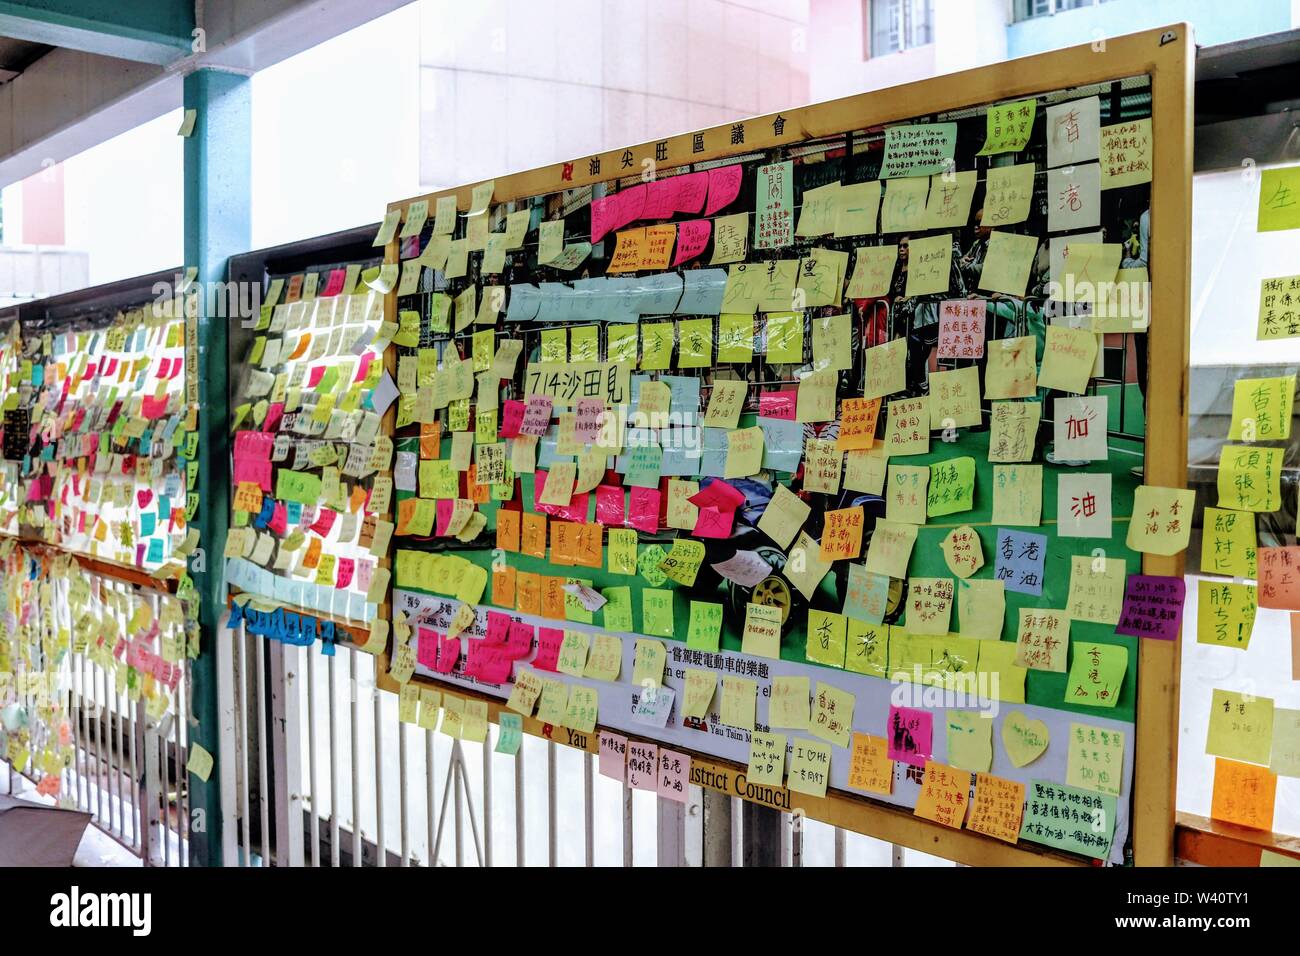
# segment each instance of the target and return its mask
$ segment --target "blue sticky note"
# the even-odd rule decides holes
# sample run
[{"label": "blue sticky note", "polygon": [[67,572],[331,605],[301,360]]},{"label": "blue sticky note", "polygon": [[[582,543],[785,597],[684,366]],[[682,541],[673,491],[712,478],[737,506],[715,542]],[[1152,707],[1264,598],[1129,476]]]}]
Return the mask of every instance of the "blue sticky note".
[{"label": "blue sticky note", "polygon": [[150,563],[161,563],[163,560],[163,540],[160,538],[151,538],[149,542],[147,560]]},{"label": "blue sticky note", "polygon": [[998,528],[996,548],[996,578],[1003,581],[1007,590],[1041,597],[1047,539],[1045,535]]},{"label": "blue sticky note", "polygon": [[798,470],[802,457],[804,441],[804,427],[802,423],[780,419],[758,418],[758,423],[763,432],[764,448],[762,463],[763,468],[773,470],[792,473]]}]

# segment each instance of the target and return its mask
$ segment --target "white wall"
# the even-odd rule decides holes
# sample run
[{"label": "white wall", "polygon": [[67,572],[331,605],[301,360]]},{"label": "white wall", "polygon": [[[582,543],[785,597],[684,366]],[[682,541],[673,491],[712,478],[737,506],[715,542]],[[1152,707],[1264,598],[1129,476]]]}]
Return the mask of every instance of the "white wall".
[{"label": "white wall", "polygon": [[421,181],[429,189],[482,179],[808,103],[808,0],[479,0],[421,0]]}]

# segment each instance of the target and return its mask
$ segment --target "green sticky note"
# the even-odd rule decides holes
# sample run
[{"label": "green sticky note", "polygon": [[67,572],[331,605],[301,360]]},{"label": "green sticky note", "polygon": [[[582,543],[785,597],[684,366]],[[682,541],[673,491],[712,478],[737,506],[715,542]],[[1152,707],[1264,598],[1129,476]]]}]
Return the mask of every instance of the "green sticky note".
[{"label": "green sticky note", "polygon": [[1033,780],[1026,788],[1026,804],[1020,834],[1022,839],[1099,859],[1108,858],[1116,819],[1116,797],[1076,788],[1050,781]]},{"label": "green sticky note", "polygon": [[673,616],[673,590],[644,587],[642,591],[642,632],[651,635],[672,637],[674,633]]},{"label": "green sticky note", "polygon": [[662,449],[657,443],[627,448],[627,462],[624,480],[624,485],[636,487],[654,488],[658,486],[660,480],[662,459]]},{"label": "green sticky note", "polygon": [[716,653],[719,648],[723,611],[722,605],[718,603],[691,600],[690,605],[690,614],[687,639],[687,647]]},{"label": "green sticky note", "polygon": [[1234,383],[1232,418],[1228,435],[1229,439],[1253,442],[1289,438],[1297,376],[1293,375],[1273,378],[1239,379]]},{"label": "green sticky note", "polygon": [[503,712],[499,716],[499,733],[498,742],[495,748],[495,752],[513,756],[519,751],[522,741],[522,715]]},{"label": "green sticky note", "polygon": [[975,459],[971,457],[961,457],[933,463],[930,467],[930,480],[927,495],[927,515],[931,517],[945,515],[972,509],[976,470]]},{"label": "green sticky note", "polygon": [[284,501],[293,501],[305,504],[315,504],[321,494],[321,477],[310,473],[281,469],[277,474],[276,497]]},{"label": "green sticky note", "polygon": [[[586,609],[575,594],[565,590],[565,620],[589,624],[593,622],[593,612]],[[581,584],[591,588],[592,583],[589,579],[566,578],[565,585]]]},{"label": "green sticky note", "polygon": [[651,585],[657,587],[667,581],[667,574],[659,568],[661,563],[668,554],[661,545],[654,544],[642,550],[637,560],[637,573]]},{"label": "green sticky note", "polygon": [[1064,702],[1099,707],[1112,708],[1116,705],[1122,686],[1128,660],[1128,649],[1123,646],[1081,641],[1072,641],[1071,651],[1073,658],[1067,681]]},{"label": "green sticky note", "polygon": [[1264,170],[1261,174],[1257,229],[1261,232],[1293,229],[1300,228],[1300,165]]},{"label": "green sticky note", "polygon": [[617,586],[604,589],[600,592],[607,602],[603,607],[603,627],[609,631],[631,632],[633,628],[632,607],[630,586]]},{"label": "green sticky note", "polygon": [[766,318],[767,362],[774,364],[798,364],[803,362],[804,313],[785,312],[775,313],[768,313]]}]

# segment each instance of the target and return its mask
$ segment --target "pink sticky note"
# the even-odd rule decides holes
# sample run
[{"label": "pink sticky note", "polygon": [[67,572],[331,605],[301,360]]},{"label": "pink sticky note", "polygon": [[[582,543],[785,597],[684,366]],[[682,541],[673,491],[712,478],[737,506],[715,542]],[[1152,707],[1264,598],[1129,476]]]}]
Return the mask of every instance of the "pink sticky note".
[{"label": "pink sticky note", "polygon": [[682,213],[697,214],[702,210],[709,187],[709,177],[707,172],[698,172],[674,177],[673,181],[678,185],[675,195],[674,212]]},{"label": "pink sticky note", "polygon": [[313,366],[309,371],[308,376],[307,387],[312,388],[316,386],[321,381],[326,369],[323,365]]},{"label": "pink sticky note", "polygon": [[365,352],[359,359],[358,364],[358,368],[354,376],[353,382],[361,382],[365,380],[370,366],[377,357],[375,353],[371,352]]},{"label": "pink sticky note", "polygon": [[691,757],[681,753],[664,749],[659,752],[657,783],[657,792],[659,796],[682,803],[687,803]]},{"label": "pink sticky note", "polygon": [[420,626],[417,630],[417,660],[420,665],[432,670],[437,670],[438,649],[440,641],[440,635],[431,629]]},{"label": "pink sticky note", "polygon": [[663,219],[670,218],[674,213],[680,187],[677,182],[681,177],[670,177],[665,179],[658,179],[648,184],[645,199],[641,212],[641,219]]},{"label": "pink sticky note", "polygon": [[553,672],[557,670],[558,655],[564,634],[562,629],[539,627],[537,632],[538,636],[538,648],[537,653],[532,663],[536,669]]},{"label": "pink sticky note", "polygon": [[465,670],[466,674],[487,682],[497,684],[507,682],[510,678],[512,662],[505,654],[503,647],[492,647],[481,641],[472,640],[467,642],[467,660]]},{"label": "pink sticky note", "polygon": [[144,396],[142,400],[141,415],[146,419],[151,421],[162,417],[166,412],[169,400],[168,396],[157,398],[153,396]]},{"label": "pink sticky note", "polygon": [[545,434],[549,426],[552,413],[552,400],[549,396],[532,395],[528,397],[519,430],[519,434],[540,436]]},{"label": "pink sticky note", "polygon": [[340,558],[338,562],[337,579],[336,587],[340,589],[346,588],[351,582],[354,576],[355,566],[355,559],[349,558]]},{"label": "pink sticky note", "polygon": [[454,502],[450,499],[438,499],[436,502],[436,519],[434,532],[435,536],[444,536],[447,532],[454,508]]},{"label": "pink sticky note", "polygon": [[709,484],[694,495],[689,497],[688,501],[698,507],[711,507],[723,511],[733,511],[745,504],[745,498],[744,494],[722,479],[711,479]]},{"label": "pink sticky note", "polygon": [[259,460],[251,458],[236,458],[233,462],[233,476],[236,484],[247,483],[256,483],[263,492],[270,493],[272,489],[272,463],[268,460]]},{"label": "pink sticky note", "polygon": [[626,762],[628,739],[621,735],[609,731],[601,730],[599,734],[599,771],[601,775],[621,781],[626,778]]},{"label": "pink sticky note", "polygon": [[531,652],[536,628],[532,625],[521,621],[512,621],[509,626],[505,647],[508,656],[513,660],[521,659]]},{"label": "pink sticky note", "polygon": [[486,615],[487,621],[485,643],[489,645],[501,645],[506,642],[511,622],[510,616],[502,612],[489,610]]},{"label": "pink sticky note", "polygon": [[261,430],[266,433],[272,433],[276,431],[276,427],[279,423],[283,415],[284,405],[281,401],[269,405],[266,417]]},{"label": "pink sticky note", "polygon": [[596,521],[603,525],[613,527],[622,527],[625,522],[625,489],[619,486],[599,485],[596,490]]},{"label": "pink sticky note", "polygon": [[938,358],[967,359],[975,360],[984,356],[985,342],[986,301],[981,299],[958,299],[942,301],[940,311],[940,326],[938,340]]},{"label": "pink sticky note", "polygon": [[697,537],[720,539],[730,538],[732,532],[735,514],[735,510],[724,510],[711,506],[705,506],[698,509],[696,525],[693,530],[692,534]]},{"label": "pink sticky note", "polygon": [[658,764],[658,748],[654,745],[629,741],[627,745],[627,783],[630,788],[657,792]]},{"label": "pink sticky note", "polygon": [[672,263],[674,266],[687,262],[702,253],[707,246],[711,235],[712,224],[710,219],[686,221],[678,224],[676,250]]},{"label": "pink sticky note", "polygon": [[886,730],[887,754],[890,759],[902,761],[923,768],[926,762],[932,756],[933,712],[912,708],[891,706],[889,713],[889,722]]},{"label": "pink sticky note", "polygon": [[661,494],[657,488],[632,487],[627,524],[634,528],[651,533],[657,533],[659,529],[660,504]]},{"label": "pink sticky note", "polygon": [[170,358],[163,357],[160,361],[158,370],[156,374],[156,378],[161,379],[169,378],[168,373],[170,369],[171,362]]},{"label": "pink sticky note", "polygon": [[793,421],[796,417],[797,389],[784,389],[776,391],[760,393],[760,417]]},{"label": "pink sticky note", "polygon": [[454,668],[460,656],[461,638],[447,639],[445,637],[440,639],[438,647],[438,656],[436,670],[440,673],[450,673]]},{"label": "pink sticky note", "polygon": [[522,400],[508,399],[503,404],[498,436],[502,438],[513,438],[519,436],[526,406]]},{"label": "pink sticky note", "polygon": [[315,521],[308,530],[317,534],[323,537],[327,536],[333,525],[337,516],[337,512],[325,507],[321,507],[319,512]]},{"label": "pink sticky note", "polygon": [[326,285],[321,294],[324,297],[337,296],[343,289],[346,273],[346,268],[336,268],[329,273]]},{"label": "pink sticky note", "polygon": [[540,503],[539,499],[543,495],[548,472],[537,469],[534,474],[534,511],[560,518],[564,520],[583,522],[587,521],[589,493],[584,493],[572,496],[569,505],[565,506],[549,505]]},{"label": "pink sticky note", "polygon": [[601,399],[582,398],[577,401],[575,409],[575,439],[578,443],[586,445],[594,444],[599,440],[602,422],[605,412],[605,402]]},{"label": "pink sticky note", "polygon": [[709,217],[735,200],[739,193],[743,174],[743,169],[740,163],[708,169],[708,197],[704,214]]},{"label": "pink sticky note", "polygon": [[275,436],[255,431],[242,430],[236,433],[233,454],[235,461],[248,459],[264,461],[269,461],[273,450]]},{"label": "pink sticky note", "polygon": [[282,536],[287,532],[288,518],[287,508],[284,502],[277,502],[273,509],[271,518],[268,524],[268,529],[274,533]]}]

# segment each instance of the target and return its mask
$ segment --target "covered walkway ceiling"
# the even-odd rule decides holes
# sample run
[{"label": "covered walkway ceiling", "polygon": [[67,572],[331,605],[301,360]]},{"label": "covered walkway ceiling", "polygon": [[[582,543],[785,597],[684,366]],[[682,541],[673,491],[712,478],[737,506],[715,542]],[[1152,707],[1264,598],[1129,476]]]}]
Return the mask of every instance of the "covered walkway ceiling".
[{"label": "covered walkway ceiling", "polygon": [[7,185],[181,106],[181,77],[201,66],[246,73],[258,71],[406,4],[409,0],[79,0],[0,0],[0,186]]}]

